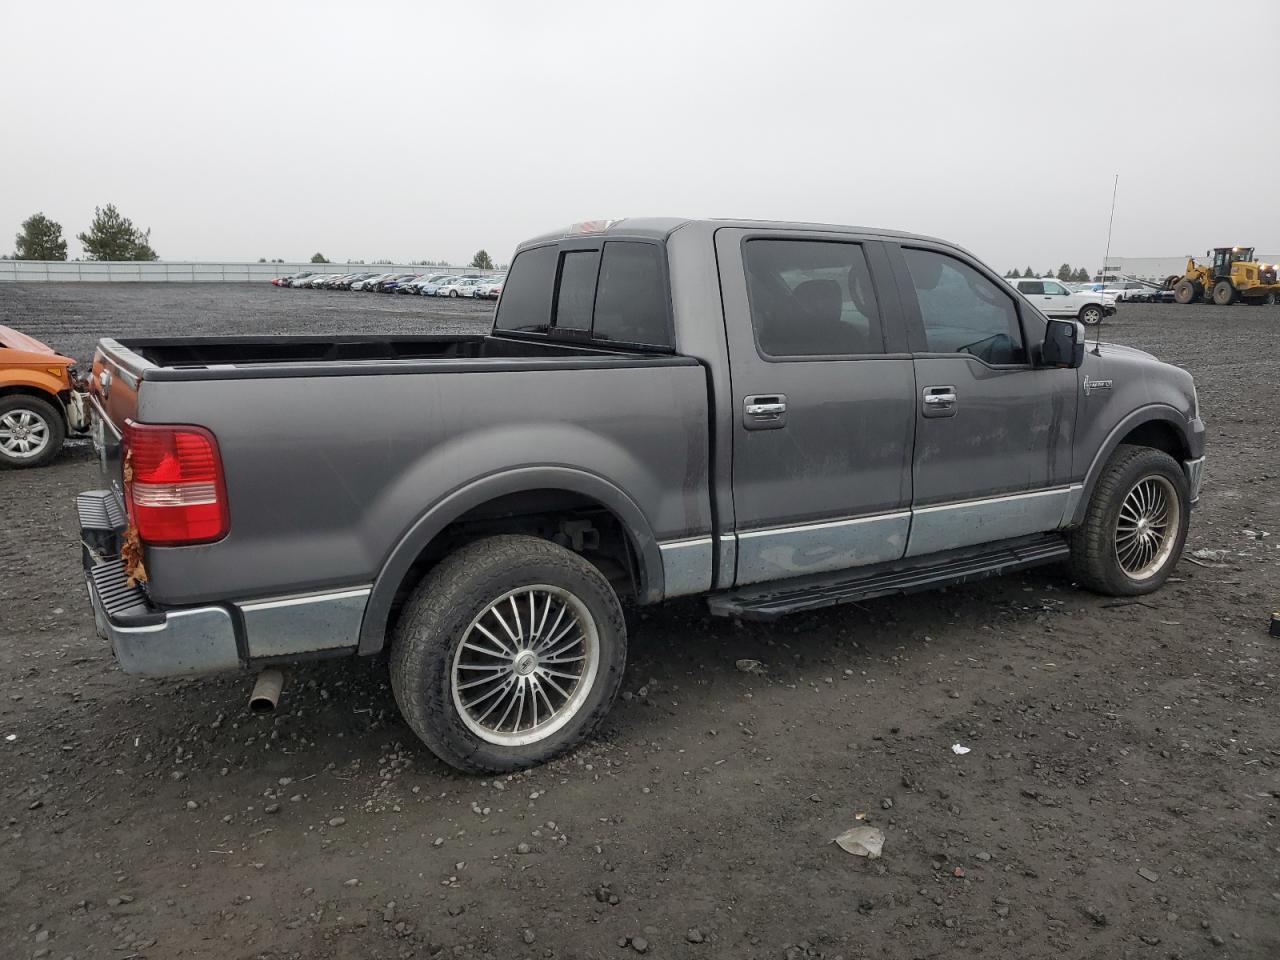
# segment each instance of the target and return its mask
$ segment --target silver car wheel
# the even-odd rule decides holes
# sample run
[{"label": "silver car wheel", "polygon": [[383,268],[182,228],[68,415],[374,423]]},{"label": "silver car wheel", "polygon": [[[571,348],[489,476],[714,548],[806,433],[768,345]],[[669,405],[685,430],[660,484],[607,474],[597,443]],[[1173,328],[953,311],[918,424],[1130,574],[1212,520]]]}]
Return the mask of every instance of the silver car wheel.
[{"label": "silver car wheel", "polygon": [[31,459],[40,455],[49,443],[50,435],[50,426],[41,414],[33,410],[20,408],[9,411],[0,417],[0,449],[9,457],[19,460]]},{"label": "silver car wheel", "polygon": [[465,726],[481,740],[513,748],[537,742],[557,732],[580,711],[594,684],[600,661],[599,634],[593,617],[583,601],[560,587],[538,584],[511,590],[487,605],[466,629],[453,657],[451,681],[453,704]]},{"label": "silver car wheel", "polygon": [[1138,581],[1149,579],[1161,570],[1170,557],[1180,528],[1181,508],[1177,493],[1171,481],[1162,476],[1151,475],[1138,480],[1121,503],[1115,534],[1115,555],[1120,567],[1129,578]]}]

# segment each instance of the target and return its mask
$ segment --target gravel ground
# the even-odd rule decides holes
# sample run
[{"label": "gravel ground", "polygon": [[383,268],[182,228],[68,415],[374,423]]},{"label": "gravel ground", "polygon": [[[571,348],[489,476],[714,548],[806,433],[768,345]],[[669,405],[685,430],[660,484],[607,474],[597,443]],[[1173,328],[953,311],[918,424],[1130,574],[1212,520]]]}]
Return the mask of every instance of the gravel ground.
[{"label": "gravel ground", "polygon": [[[79,572],[73,494],[96,484],[89,447],[76,442],[48,469],[0,475],[0,957],[395,958],[752,957],[1273,958],[1280,956],[1280,722],[1275,705],[1280,642],[1266,635],[1280,557],[1280,368],[1275,349],[1280,310],[1165,306],[1127,306],[1104,334],[1192,369],[1211,436],[1207,480],[1183,562],[1161,593],[1133,602],[1084,594],[1055,568],[906,599],[890,598],[761,625],[710,619],[696,601],[671,604],[640,616],[624,695],[595,741],[553,765],[499,780],[455,775],[419,746],[397,715],[382,661],[329,662],[295,670],[275,716],[249,716],[245,677],[155,682],[122,675],[94,631]],[[487,322],[484,304],[220,285],[0,285],[0,318],[84,359],[102,334],[474,330]],[[885,831],[882,859],[853,858],[829,841],[860,819]],[[761,673],[738,672],[737,658],[760,659]]]}]

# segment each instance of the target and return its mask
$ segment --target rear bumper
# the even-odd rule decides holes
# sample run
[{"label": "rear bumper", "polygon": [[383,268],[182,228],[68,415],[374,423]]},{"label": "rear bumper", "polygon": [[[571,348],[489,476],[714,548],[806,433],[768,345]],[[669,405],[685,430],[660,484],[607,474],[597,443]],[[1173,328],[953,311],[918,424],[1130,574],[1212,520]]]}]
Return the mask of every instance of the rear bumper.
[{"label": "rear bumper", "polygon": [[167,607],[154,603],[140,585],[129,585],[119,554],[125,519],[112,492],[100,490],[83,493],[77,499],[86,585],[98,635],[110,643],[116,659],[125,672],[151,676],[187,676],[232,671],[268,664],[355,653],[370,589],[366,584],[343,589],[193,606]]},{"label": "rear bumper", "polygon": [[220,605],[165,610],[152,604],[139,586],[129,584],[118,554],[119,534],[125,523],[114,495],[109,491],[88,491],[77,498],[86,585],[98,636],[110,643],[116,659],[125,672],[154,676],[185,676],[239,669],[243,665],[231,612]]}]

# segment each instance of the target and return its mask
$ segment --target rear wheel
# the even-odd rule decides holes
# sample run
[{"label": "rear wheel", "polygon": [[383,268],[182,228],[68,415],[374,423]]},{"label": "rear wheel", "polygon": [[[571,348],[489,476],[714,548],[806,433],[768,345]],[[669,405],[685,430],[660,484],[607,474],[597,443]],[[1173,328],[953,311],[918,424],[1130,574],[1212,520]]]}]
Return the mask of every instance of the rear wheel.
[{"label": "rear wheel", "polygon": [[65,437],[65,425],[61,413],[49,402],[38,397],[23,395],[15,395],[0,399],[0,464],[14,468],[31,468],[45,465],[57,455]]},{"label": "rear wheel", "polygon": [[1096,325],[1100,323],[1103,317],[1103,311],[1101,307],[1093,304],[1089,304],[1082,308],[1079,313],[1078,317],[1081,322],[1088,326]]},{"label": "rear wheel", "polygon": [[1269,292],[1262,298],[1262,303],[1266,305],[1275,305],[1277,302],[1277,294],[1274,292]]},{"label": "rear wheel", "polygon": [[1214,283],[1212,290],[1212,300],[1216,305],[1223,306],[1231,304],[1236,296],[1236,291],[1230,280],[1222,279]]},{"label": "rear wheel", "polygon": [[611,707],[621,682],[626,658],[626,629],[619,599],[600,571],[583,557],[551,542],[528,536],[497,536],[472,543],[442,561],[415,590],[398,625],[391,653],[391,678],[394,695],[409,726],[440,759],[463,771],[508,772],[542,763],[573,747],[591,732]]},{"label": "rear wheel", "polygon": [[1175,301],[1180,304],[1190,304],[1196,301],[1199,297],[1199,291],[1196,284],[1186,279],[1181,279],[1173,287]]},{"label": "rear wheel", "polygon": [[1121,444],[1105,467],[1095,486],[1083,523],[1070,534],[1072,574],[1088,589],[1114,596],[1139,595],[1153,592],[1165,582],[1181,554],[1186,537],[1190,504],[1186,479],[1178,463],[1165,452],[1149,448]]}]

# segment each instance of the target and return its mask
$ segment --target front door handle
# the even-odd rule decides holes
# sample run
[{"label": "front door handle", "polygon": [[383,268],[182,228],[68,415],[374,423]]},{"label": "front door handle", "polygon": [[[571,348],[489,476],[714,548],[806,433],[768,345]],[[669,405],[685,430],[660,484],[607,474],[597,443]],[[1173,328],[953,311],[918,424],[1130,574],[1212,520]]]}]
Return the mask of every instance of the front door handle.
[{"label": "front door handle", "polygon": [[954,386],[933,386],[924,388],[922,395],[922,412],[925,417],[934,418],[952,417],[956,414],[958,399]]},{"label": "front door handle", "polygon": [[785,395],[777,394],[773,395],[752,395],[744,398],[743,422],[745,428],[749,430],[778,429],[786,425],[787,399]]}]

